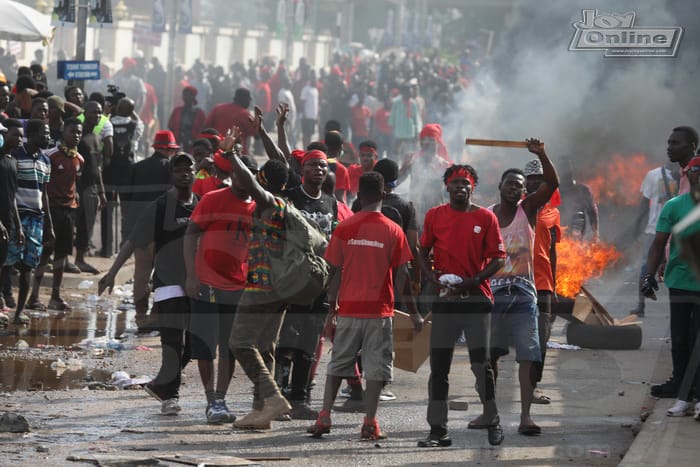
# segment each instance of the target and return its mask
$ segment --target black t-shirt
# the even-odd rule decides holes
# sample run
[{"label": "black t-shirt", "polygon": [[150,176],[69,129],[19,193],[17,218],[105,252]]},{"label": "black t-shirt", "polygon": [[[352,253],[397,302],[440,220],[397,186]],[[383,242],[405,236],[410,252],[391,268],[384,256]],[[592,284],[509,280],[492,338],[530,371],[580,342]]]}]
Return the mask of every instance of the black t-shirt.
[{"label": "black t-shirt", "polygon": [[[387,217],[394,221],[401,226],[405,234],[412,229],[416,231],[419,229],[415,209],[412,202],[406,200],[394,193],[390,193],[385,195],[382,205],[382,213]],[[358,198],[352,204],[351,210],[356,213],[362,208]],[[395,211],[401,219],[396,219]]]},{"label": "black t-shirt", "polygon": [[101,167],[101,153],[99,136],[91,132],[84,135],[78,146],[78,152],[84,157],[84,164],[81,176],[78,180],[78,189],[81,191],[86,188],[98,184],[99,174]]},{"label": "black t-shirt", "polygon": [[183,242],[186,229],[191,215],[199,200],[196,194],[192,194],[192,203],[186,204],[177,200],[177,193],[175,189],[171,189],[147,206],[140,218],[138,224],[139,228],[133,229],[129,240],[137,247],[145,247],[154,242],[156,254],[153,281],[154,288],[170,285],[179,285],[184,287],[186,279],[186,273],[183,254]]},{"label": "black t-shirt", "polygon": [[314,221],[328,237],[331,234],[337,221],[337,200],[333,197],[322,192],[319,198],[312,198],[306,194],[301,186],[284,191],[284,196],[304,215],[306,219]]},{"label": "black t-shirt", "polygon": [[9,232],[11,225],[11,213],[14,205],[17,188],[17,161],[12,156],[0,153],[0,220]]}]

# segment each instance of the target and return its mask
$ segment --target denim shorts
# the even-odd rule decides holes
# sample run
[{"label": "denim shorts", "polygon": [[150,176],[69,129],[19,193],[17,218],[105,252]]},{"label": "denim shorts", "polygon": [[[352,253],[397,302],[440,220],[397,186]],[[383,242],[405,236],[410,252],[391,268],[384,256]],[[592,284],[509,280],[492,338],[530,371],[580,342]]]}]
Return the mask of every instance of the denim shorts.
[{"label": "denim shorts", "polygon": [[20,262],[33,269],[37,267],[39,264],[43,249],[43,230],[44,216],[32,214],[20,214],[20,220],[25,237],[25,241],[22,245],[18,245],[16,229],[13,222],[10,232],[10,239],[7,257],[4,264],[10,266]]},{"label": "denim shorts", "polygon": [[508,354],[510,345],[515,346],[516,356],[516,361],[541,361],[541,355],[538,330],[538,310],[536,299],[528,293],[514,287],[510,293],[494,293],[495,302],[491,318],[491,355],[495,358]]}]

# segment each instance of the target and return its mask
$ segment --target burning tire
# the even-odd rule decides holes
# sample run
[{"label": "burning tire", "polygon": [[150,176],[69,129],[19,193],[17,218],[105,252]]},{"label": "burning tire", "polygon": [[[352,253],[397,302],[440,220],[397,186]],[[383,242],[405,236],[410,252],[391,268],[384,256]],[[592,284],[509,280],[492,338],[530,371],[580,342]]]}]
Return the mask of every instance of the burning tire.
[{"label": "burning tire", "polygon": [[640,326],[636,325],[617,326],[595,325],[589,325],[573,321],[568,324],[567,331],[567,340],[568,344],[579,346],[583,348],[594,349],[623,350],[635,350],[641,348],[642,338],[642,330]]}]

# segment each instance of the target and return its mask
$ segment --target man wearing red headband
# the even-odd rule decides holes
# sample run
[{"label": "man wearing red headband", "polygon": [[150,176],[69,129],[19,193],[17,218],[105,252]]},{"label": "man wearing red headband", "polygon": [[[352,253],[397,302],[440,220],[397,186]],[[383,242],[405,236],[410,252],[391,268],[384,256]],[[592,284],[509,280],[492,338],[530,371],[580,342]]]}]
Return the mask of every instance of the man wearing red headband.
[{"label": "man wearing red headband", "polygon": [[[497,272],[491,279],[491,286],[495,298],[491,321],[492,366],[496,375],[498,358],[509,353],[511,338],[516,351],[516,360],[519,364],[519,375],[521,406],[521,415],[518,433],[529,436],[539,435],[542,429],[529,417],[533,393],[533,380],[534,362],[541,362],[541,356],[537,318],[537,295],[534,276],[534,231],[538,211],[549,201],[559,184],[559,177],[545,151],[543,143],[536,139],[528,139],[528,150],[537,156],[542,165],[543,181],[535,192],[526,196],[525,177],[522,169],[509,169],[504,172],[499,186],[501,202],[490,207],[498,219],[506,250],[508,267]],[[478,419],[473,424],[480,423]]]},{"label": "man wearing red headband", "polygon": [[[433,305],[433,323],[431,333],[429,400],[427,415],[430,431],[426,439],[419,441],[418,446],[427,448],[450,446],[452,441],[447,431],[449,375],[456,340],[464,331],[469,349],[471,368],[476,378],[478,394],[484,409],[477,427],[488,429],[488,440],[493,445],[501,444],[503,437],[495,399],[495,376],[489,361],[489,321],[493,298],[488,279],[504,265],[505,253],[497,219],[490,211],[472,203],[471,196],[478,182],[476,171],[470,165],[452,165],[445,172],[443,178],[450,201],[429,210],[425,217],[424,228],[420,243],[420,263],[424,276],[432,281],[439,293]],[[430,266],[430,252],[434,255],[434,270]]]},{"label": "man wearing red headband", "polygon": [[442,182],[436,174],[442,173],[451,163],[448,156],[446,147],[442,139],[442,127],[438,124],[426,124],[420,132],[420,152],[407,159],[401,169],[401,175],[399,179],[399,183],[411,174],[410,189],[418,217],[421,220],[429,209],[443,203],[443,191],[441,186]]},{"label": "man wearing red headband", "polygon": [[[370,140],[359,142],[360,164],[353,164],[347,167],[349,179],[350,179],[350,197],[353,198],[357,195],[359,178],[362,174],[373,170],[378,158],[377,146],[375,142]],[[351,203],[352,199],[348,199],[348,203]]]}]

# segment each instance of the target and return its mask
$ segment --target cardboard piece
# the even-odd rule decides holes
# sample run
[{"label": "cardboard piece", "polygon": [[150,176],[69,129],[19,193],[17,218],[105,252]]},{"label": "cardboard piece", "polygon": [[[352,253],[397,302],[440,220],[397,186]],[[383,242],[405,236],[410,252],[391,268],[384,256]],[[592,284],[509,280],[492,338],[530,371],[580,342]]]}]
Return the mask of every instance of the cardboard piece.
[{"label": "cardboard piece", "polygon": [[630,315],[620,320],[612,318],[606,310],[585,287],[581,287],[581,292],[576,296],[572,316],[584,324],[592,325],[615,326],[625,326],[641,324],[636,315]]},{"label": "cardboard piece", "polygon": [[393,324],[393,344],[394,356],[393,367],[415,373],[429,357],[430,353],[430,336],[432,323],[428,314],[424,320],[423,328],[421,332],[414,335],[413,325],[409,315],[401,311],[395,310]]}]

